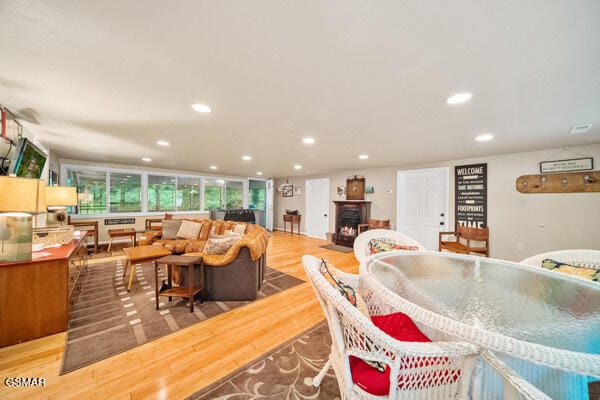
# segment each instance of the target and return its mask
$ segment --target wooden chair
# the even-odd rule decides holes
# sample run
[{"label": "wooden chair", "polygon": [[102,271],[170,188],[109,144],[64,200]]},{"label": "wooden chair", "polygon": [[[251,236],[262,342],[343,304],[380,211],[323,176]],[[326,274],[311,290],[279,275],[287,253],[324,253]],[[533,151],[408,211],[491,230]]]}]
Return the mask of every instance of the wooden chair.
[{"label": "wooden chair", "polygon": [[[475,253],[479,255],[484,255],[485,257],[489,257],[489,228],[474,228],[458,225],[455,231],[439,232],[439,251],[445,250],[456,253],[467,254]],[[453,236],[453,240],[444,240],[446,236]],[[473,245],[472,242],[478,242]]]},{"label": "wooden chair", "polygon": [[76,222],[71,220],[70,214],[67,218],[67,224],[87,231],[88,236],[94,235],[94,253],[98,252],[98,221]]},{"label": "wooden chair", "polygon": [[364,231],[371,229],[390,229],[391,225],[390,226],[390,221],[388,218],[387,220],[369,219],[367,224],[358,224],[358,234],[362,233]]},{"label": "wooden chair", "polygon": [[145,230],[161,230],[162,228],[162,218],[155,219],[153,218],[147,218],[145,221]]}]

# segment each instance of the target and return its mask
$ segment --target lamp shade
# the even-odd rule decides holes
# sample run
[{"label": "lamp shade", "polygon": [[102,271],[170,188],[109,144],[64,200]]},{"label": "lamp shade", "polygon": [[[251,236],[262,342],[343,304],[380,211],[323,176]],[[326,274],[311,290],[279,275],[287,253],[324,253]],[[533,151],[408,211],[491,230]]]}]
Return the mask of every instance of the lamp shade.
[{"label": "lamp shade", "polygon": [[46,211],[45,190],[45,184],[43,180],[36,179],[5,176],[0,176],[0,212],[15,212],[40,213]]},{"label": "lamp shade", "polygon": [[45,188],[46,206],[74,206],[78,204],[77,192],[75,187],[59,186],[49,186]]}]

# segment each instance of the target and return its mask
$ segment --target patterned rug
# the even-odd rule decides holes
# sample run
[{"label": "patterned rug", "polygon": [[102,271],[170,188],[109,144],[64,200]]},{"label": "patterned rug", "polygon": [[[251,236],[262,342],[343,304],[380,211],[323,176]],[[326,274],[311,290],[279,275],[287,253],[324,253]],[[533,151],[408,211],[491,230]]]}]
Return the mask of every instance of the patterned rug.
[{"label": "patterned rug", "polygon": [[[166,297],[161,297],[160,311],[155,309],[154,269],[152,263],[139,264],[135,266],[137,274],[129,293],[126,289],[129,273],[123,278],[124,259],[113,260],[88,264],[88,270],[82,282],[82,289],[69,314],[69,324],[62,365],[61,374],[67,373],[207,319],[249,303],[249,301],[201,302],[197,299],[194,304],[194,312],[190,313],[186,304],[188,299],[174,298],[170,303]],[[267,267],[265,273],[265,278],[258,299],[286,290],[303,282],[302,280]],[[162,270],[159,274],[159,281],[167,278]]]},{"label": "patterned rug", "polygon": [[330,368],[320,386],[316,389],[312,384],[312,379],[321,369],[329,355],[331,340],[326,322],[323,321],[297,337],[279,346],[265,355],[190,396],[185,400],[225,400],[229,399],[242,400],[258,399],[273,400],[298,400],[315,399],[340,400],[340,395],[338,385],[333,370]]}]

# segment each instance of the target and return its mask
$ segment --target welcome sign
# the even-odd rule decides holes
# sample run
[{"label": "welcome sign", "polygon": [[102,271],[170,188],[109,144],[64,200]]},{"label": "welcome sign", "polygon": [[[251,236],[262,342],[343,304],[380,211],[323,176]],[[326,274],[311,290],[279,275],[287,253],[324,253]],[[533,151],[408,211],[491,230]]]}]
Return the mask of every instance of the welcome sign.
[{"label": "welcome sign", "polygon": [[470,227],[483,228],[487,227],[487,163],[483,163],[455,167],[455,216],[456,224]]}]

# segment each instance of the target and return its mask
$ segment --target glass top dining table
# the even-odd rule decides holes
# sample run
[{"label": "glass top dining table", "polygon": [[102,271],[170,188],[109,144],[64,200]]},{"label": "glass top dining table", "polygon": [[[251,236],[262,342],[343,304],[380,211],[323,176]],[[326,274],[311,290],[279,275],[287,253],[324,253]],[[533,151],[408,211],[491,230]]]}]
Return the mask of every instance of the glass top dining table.
[{"label": "glass top dining table", "polygon": [[[562,375],[600,378],[600,284],[560,273],[502,260],[441,252],[408,252],[381,253],[365,259],[360,265],[360,276],[363,285],[382,294],[385,300],[417,322],[433,328],[453,337],[470,341],[497,354],[508,356],[517,372],[554,398],[561,398],[566,394],[587,393],[587,388],[579,387],[588,379],[549,378],[549,370]],[[556,388],[549,388],[549,380]]]}]

